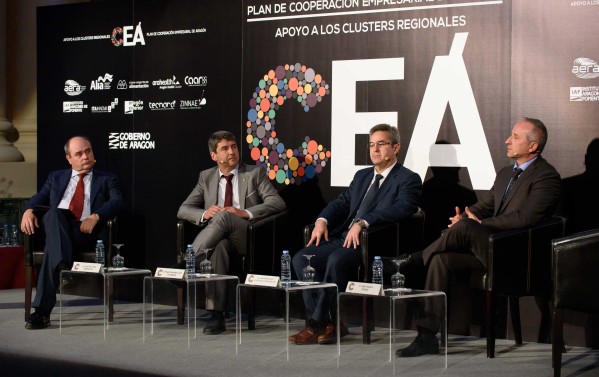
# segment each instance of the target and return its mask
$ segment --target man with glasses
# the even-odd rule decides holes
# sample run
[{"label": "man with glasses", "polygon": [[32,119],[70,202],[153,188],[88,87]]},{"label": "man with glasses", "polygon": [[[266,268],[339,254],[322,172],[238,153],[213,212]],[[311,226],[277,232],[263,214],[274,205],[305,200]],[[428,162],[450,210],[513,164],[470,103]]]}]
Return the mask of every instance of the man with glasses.
[{"label": "man with glasses", "polygon": [[[348,189],[327,205],[318,216],[308,244],[293,257],[292,264],[296,275],[301,278],[303,268],[308,264],[304,255],[314,255],[309,263],[316,270],[314,280],[330,283],[336,283],[340,291],[345,291],[350,276],[354,275],[361,262],[361,254],[359,249],[361,229],[381,224],[394,222],[407,218],[416,212],[419,203],[422,187],[421,179],[418,175],[398,163],[397,156],[400,149],[400,138],[398,129],[387,124],[380,124],[371,128],[369,146],[370,158],[374,166],[360,170],[355,175]],[[308,326],[297,334],[290,336],[289,340],[297,344],[326,344],[336,341],[336,298],[328,289],[310,292],[306,291],[304,297],[308,321]],[[341,337],[348,334],[347,328],[342,324]]]}]

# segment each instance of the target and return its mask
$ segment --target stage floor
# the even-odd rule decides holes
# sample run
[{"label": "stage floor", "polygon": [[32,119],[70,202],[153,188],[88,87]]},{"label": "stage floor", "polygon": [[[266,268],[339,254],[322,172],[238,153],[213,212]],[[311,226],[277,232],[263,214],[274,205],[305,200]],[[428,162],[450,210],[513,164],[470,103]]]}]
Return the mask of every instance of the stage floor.
[{"label": "stage floor", "polygon": [[[393,363],[388,362],[389,354],[388,332],[382,329],[373,333],[373,344],[362,345],[360,327],[350,325],[350,335],[343,339],[340,360],[336,356],[337,345],[289,345],[290,362],[286,362],[286,345],[285,324],[281,318],[263,316],[258,319],[257,330],[247,332],[247,323],[242,322],[242,342],[236,355],[235,317],[228,319],[226,332],[218,336],[202,335],[202,323],[198,322],[197,338],[192,338],[188,349],[187,327],[174,324],[174,306],[156,306],[154,334],[149,333],[149,323],[146,323],[145,342],[141,303],[118,303],[115,322],[111,324],[104,340],[102,307],[96,300],[71,296],[68,306],[63,307],[62,326],[60,330],[58,308],[52,313],[52,326],[43,330],[28,330],[24,328],[23,289],[0,290],[0,366],[4,376],[52,376],[56,375],[99,376],[153,375],[158,376],[371,376],[393,375]],[[449,335],[448,347],[448,368],[444,370],[442,356],[396,360],[396,376],[431,376],[435,375],[468,377],[493,376],[552,376],[551,359],[551,344],[526,343],[518,348],[512,340],[497,340],[496,359],[487,359],[484,339]],[[563,355],[562,376],[599,376],[599,351],[578,347],[567,347],[567,353]],[[403,331],[398,339],[408,344],[416,334],[412,331]],[[300,330],[304,321],[295,318],[290,324],[292,332]]]}]

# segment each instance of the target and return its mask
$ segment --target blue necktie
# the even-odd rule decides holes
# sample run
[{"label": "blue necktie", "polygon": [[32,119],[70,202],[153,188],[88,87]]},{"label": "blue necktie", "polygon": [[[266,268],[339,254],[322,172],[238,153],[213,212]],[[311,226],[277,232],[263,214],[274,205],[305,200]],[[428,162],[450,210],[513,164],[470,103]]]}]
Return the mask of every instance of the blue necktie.
[{"label": "blue necktie", "polygon": [[356,215],[359,218],[365,213],[369,211],[373,204],[379,189],[379,185],[380,181],[383,177],[381,174],[377,174],[374,181],[367,192],[361,204],[360,205]]},{"label": "blue necktie", "polygon": [[519,176],[523,171],[521,168],[517,168],[514,172],[514,173],[509,183],[502,199],[501,204],[499,208],[501,210],[505,201],[518,178]]}]

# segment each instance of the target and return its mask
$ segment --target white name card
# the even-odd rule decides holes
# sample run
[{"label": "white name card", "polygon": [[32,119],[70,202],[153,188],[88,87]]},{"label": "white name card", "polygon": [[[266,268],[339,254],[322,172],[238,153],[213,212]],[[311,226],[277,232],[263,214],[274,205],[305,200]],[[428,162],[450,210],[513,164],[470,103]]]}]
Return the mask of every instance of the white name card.
[{"label": "white name card", "polygon": [[101,272],[102,264],[98,263],[76,262],[74,262],[71,271],[77,271],[84,272],[97,273]]},{"label": "white name card", "polygon": [[250,274],[246,276],[245,284],[252,285],[261,286],[276,287],[280,287],[280,277],[276,276],[262,275]]},{"label": "white name card", "polygon": [[156,270],[154,277],[162,278],[179,279],[183,279],[185,275],[185,271],[184,269],[180,269],[166,268],[158,267]]},{"label": "white name card", "polygon": [[347,293],[351,293],[367,295],[380,296],[384,296],[383,286],[380,284],[357,282],[349,281],[346,290]]}]

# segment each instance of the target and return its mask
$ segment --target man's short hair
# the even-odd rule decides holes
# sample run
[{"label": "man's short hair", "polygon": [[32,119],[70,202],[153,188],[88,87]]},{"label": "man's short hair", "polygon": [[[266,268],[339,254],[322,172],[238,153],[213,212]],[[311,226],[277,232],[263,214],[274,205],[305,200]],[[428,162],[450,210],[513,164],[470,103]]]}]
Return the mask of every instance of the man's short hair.
[{"label": "man's short hair", "polygon": [[93,150],[92,144],[89,138],[85,136],[78,135],[72,137],[67,140],[64,146],[65,155],[70,155],[70,142],[75,138],[81,138],[87,141],[92,148]]},{"label": "man's short hair", "polygon": [[394,127],[388,124],[377,124],[370,129],[370,135],[378,131],[384,131],[388,132],[391,137],[391,142],[394,144],[399,144],[400,142],[400,136],[399,131],[397,127]]},{"label": "man's short hair", "polygon": [[217,131],[211,134],[209,139],[208,142],[209,151],[212,152],[216,152],[217,147],[218,143],[222,140],[231,141],[236,141],[234,134],[228,131],[220,130],[222,131]]},{"label": "man's short hair", "polygon": [[543,122],[538,119],[525,117],[524,116],[523,120],[533,125],[533,129],[528,133],[527,138],[527,142],[535,142],[538,144],[537,153],[541,153],[544,149],[547,142],[548,132],[547,134],[547,129]]}]

